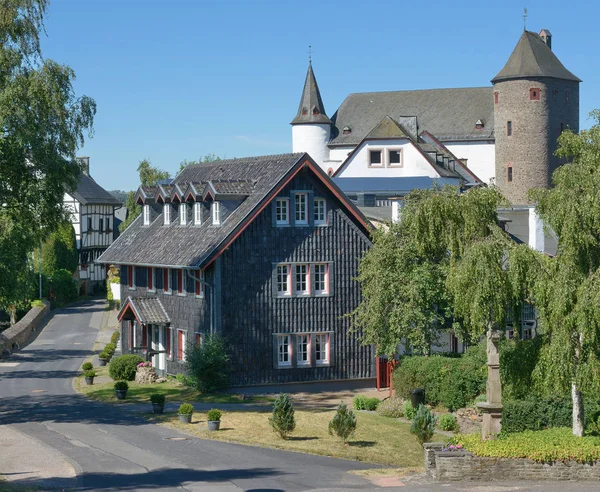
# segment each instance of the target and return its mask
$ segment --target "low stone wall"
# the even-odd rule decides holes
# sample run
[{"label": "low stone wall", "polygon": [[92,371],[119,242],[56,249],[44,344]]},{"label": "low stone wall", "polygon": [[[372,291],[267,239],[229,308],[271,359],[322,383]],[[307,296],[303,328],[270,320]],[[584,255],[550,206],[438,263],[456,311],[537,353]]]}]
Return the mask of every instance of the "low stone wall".
[{"label": "low stone wall", "polygon": [[36,332],[50,311],[50,302],[44,301],[44,307],[33,307],[21,320],[11,327],[0,333],[0,357],[7,352],[12,352],[19,349],[28,342],[28,341]]},{"label": "low stone wall", "polygon": [[600,480],[600,463],[585,464],[572,461],[564,462],[539,463],[532,460],[520,458],[499,458],[477,457],[466,451],[452,451],[442,452],[443,443],[426,443],[425,448],[425,465],[427,473],[439,482],[460,481],[491,481],[514,480],[539,480],[560,481],[579,480],[596,481]]}]

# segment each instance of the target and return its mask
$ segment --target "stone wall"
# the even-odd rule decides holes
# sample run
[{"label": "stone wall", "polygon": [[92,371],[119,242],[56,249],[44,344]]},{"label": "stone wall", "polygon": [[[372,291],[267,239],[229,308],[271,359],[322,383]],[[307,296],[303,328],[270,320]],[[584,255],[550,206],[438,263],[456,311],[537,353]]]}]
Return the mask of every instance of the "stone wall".
[{"label": "stone wall", "polygon": [[31,337],[35,334],[50,311],[50,302],[44,301],[44,307],[34,307],[17,323],[0,334],[0,358],[7,350],[9,353],[19,349],[28,342]]},{"label": "stone wall", "polygon": [[578,463],[573,461],[561,462],[541,463],[522,458],[494,458],[473,456],[471,453],[464,451],[442,452],[443,443],[426,443],[425,448],[425,464],[426,472],[439,482],[462,481],[538,480],[560,481],[579,480],[595,481],[600,480],[600,463]]}]

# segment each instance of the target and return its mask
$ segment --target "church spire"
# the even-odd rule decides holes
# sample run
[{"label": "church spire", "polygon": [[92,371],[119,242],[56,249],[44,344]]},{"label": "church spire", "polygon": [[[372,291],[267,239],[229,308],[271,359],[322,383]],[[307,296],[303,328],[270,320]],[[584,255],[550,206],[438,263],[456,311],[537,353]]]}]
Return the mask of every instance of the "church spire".
[{"label": "church spire", "polygon": [[332,124],[331,120],[327,117],[316,80],[312,67],[312,60],[309,60],[309,65],[307,74],[301,99],[296,117],[291,123],[292,125],[317,123],[324,124]]}]

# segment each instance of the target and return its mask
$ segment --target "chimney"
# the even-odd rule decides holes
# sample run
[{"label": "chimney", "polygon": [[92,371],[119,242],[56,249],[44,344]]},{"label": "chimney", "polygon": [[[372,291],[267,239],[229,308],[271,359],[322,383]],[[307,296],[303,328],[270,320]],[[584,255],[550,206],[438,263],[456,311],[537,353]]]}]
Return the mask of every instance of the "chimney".
[{"label": "chimney", "polygon": [[549,30],[547,29],[542,29],[539,34],[542,39],[548,47],[548,48],[552,49],[552,36]]},{"label": "chimney", "polygon": [[86,175],[86,176],[90,176],[89,167],[89,163],[90,157],[85,156],[83,157],[76,157],[76,161],[77,161],[81,169],[82,173]]}]

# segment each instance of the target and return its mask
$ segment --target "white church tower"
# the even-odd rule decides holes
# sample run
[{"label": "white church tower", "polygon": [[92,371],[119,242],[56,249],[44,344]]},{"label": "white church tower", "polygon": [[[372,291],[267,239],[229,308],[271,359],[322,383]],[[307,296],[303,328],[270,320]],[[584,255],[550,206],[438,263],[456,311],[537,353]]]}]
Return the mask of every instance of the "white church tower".
[{"label": "white church tower", "polygon": [[292,129],[293,152],[306,152],[326,171],[324,162],[329,159],[329,151],[328,144],[331,134],[332,121],[327,117],[312,67],[312,63],[310,61],[301,99],[296,117],[291,121]]}]

